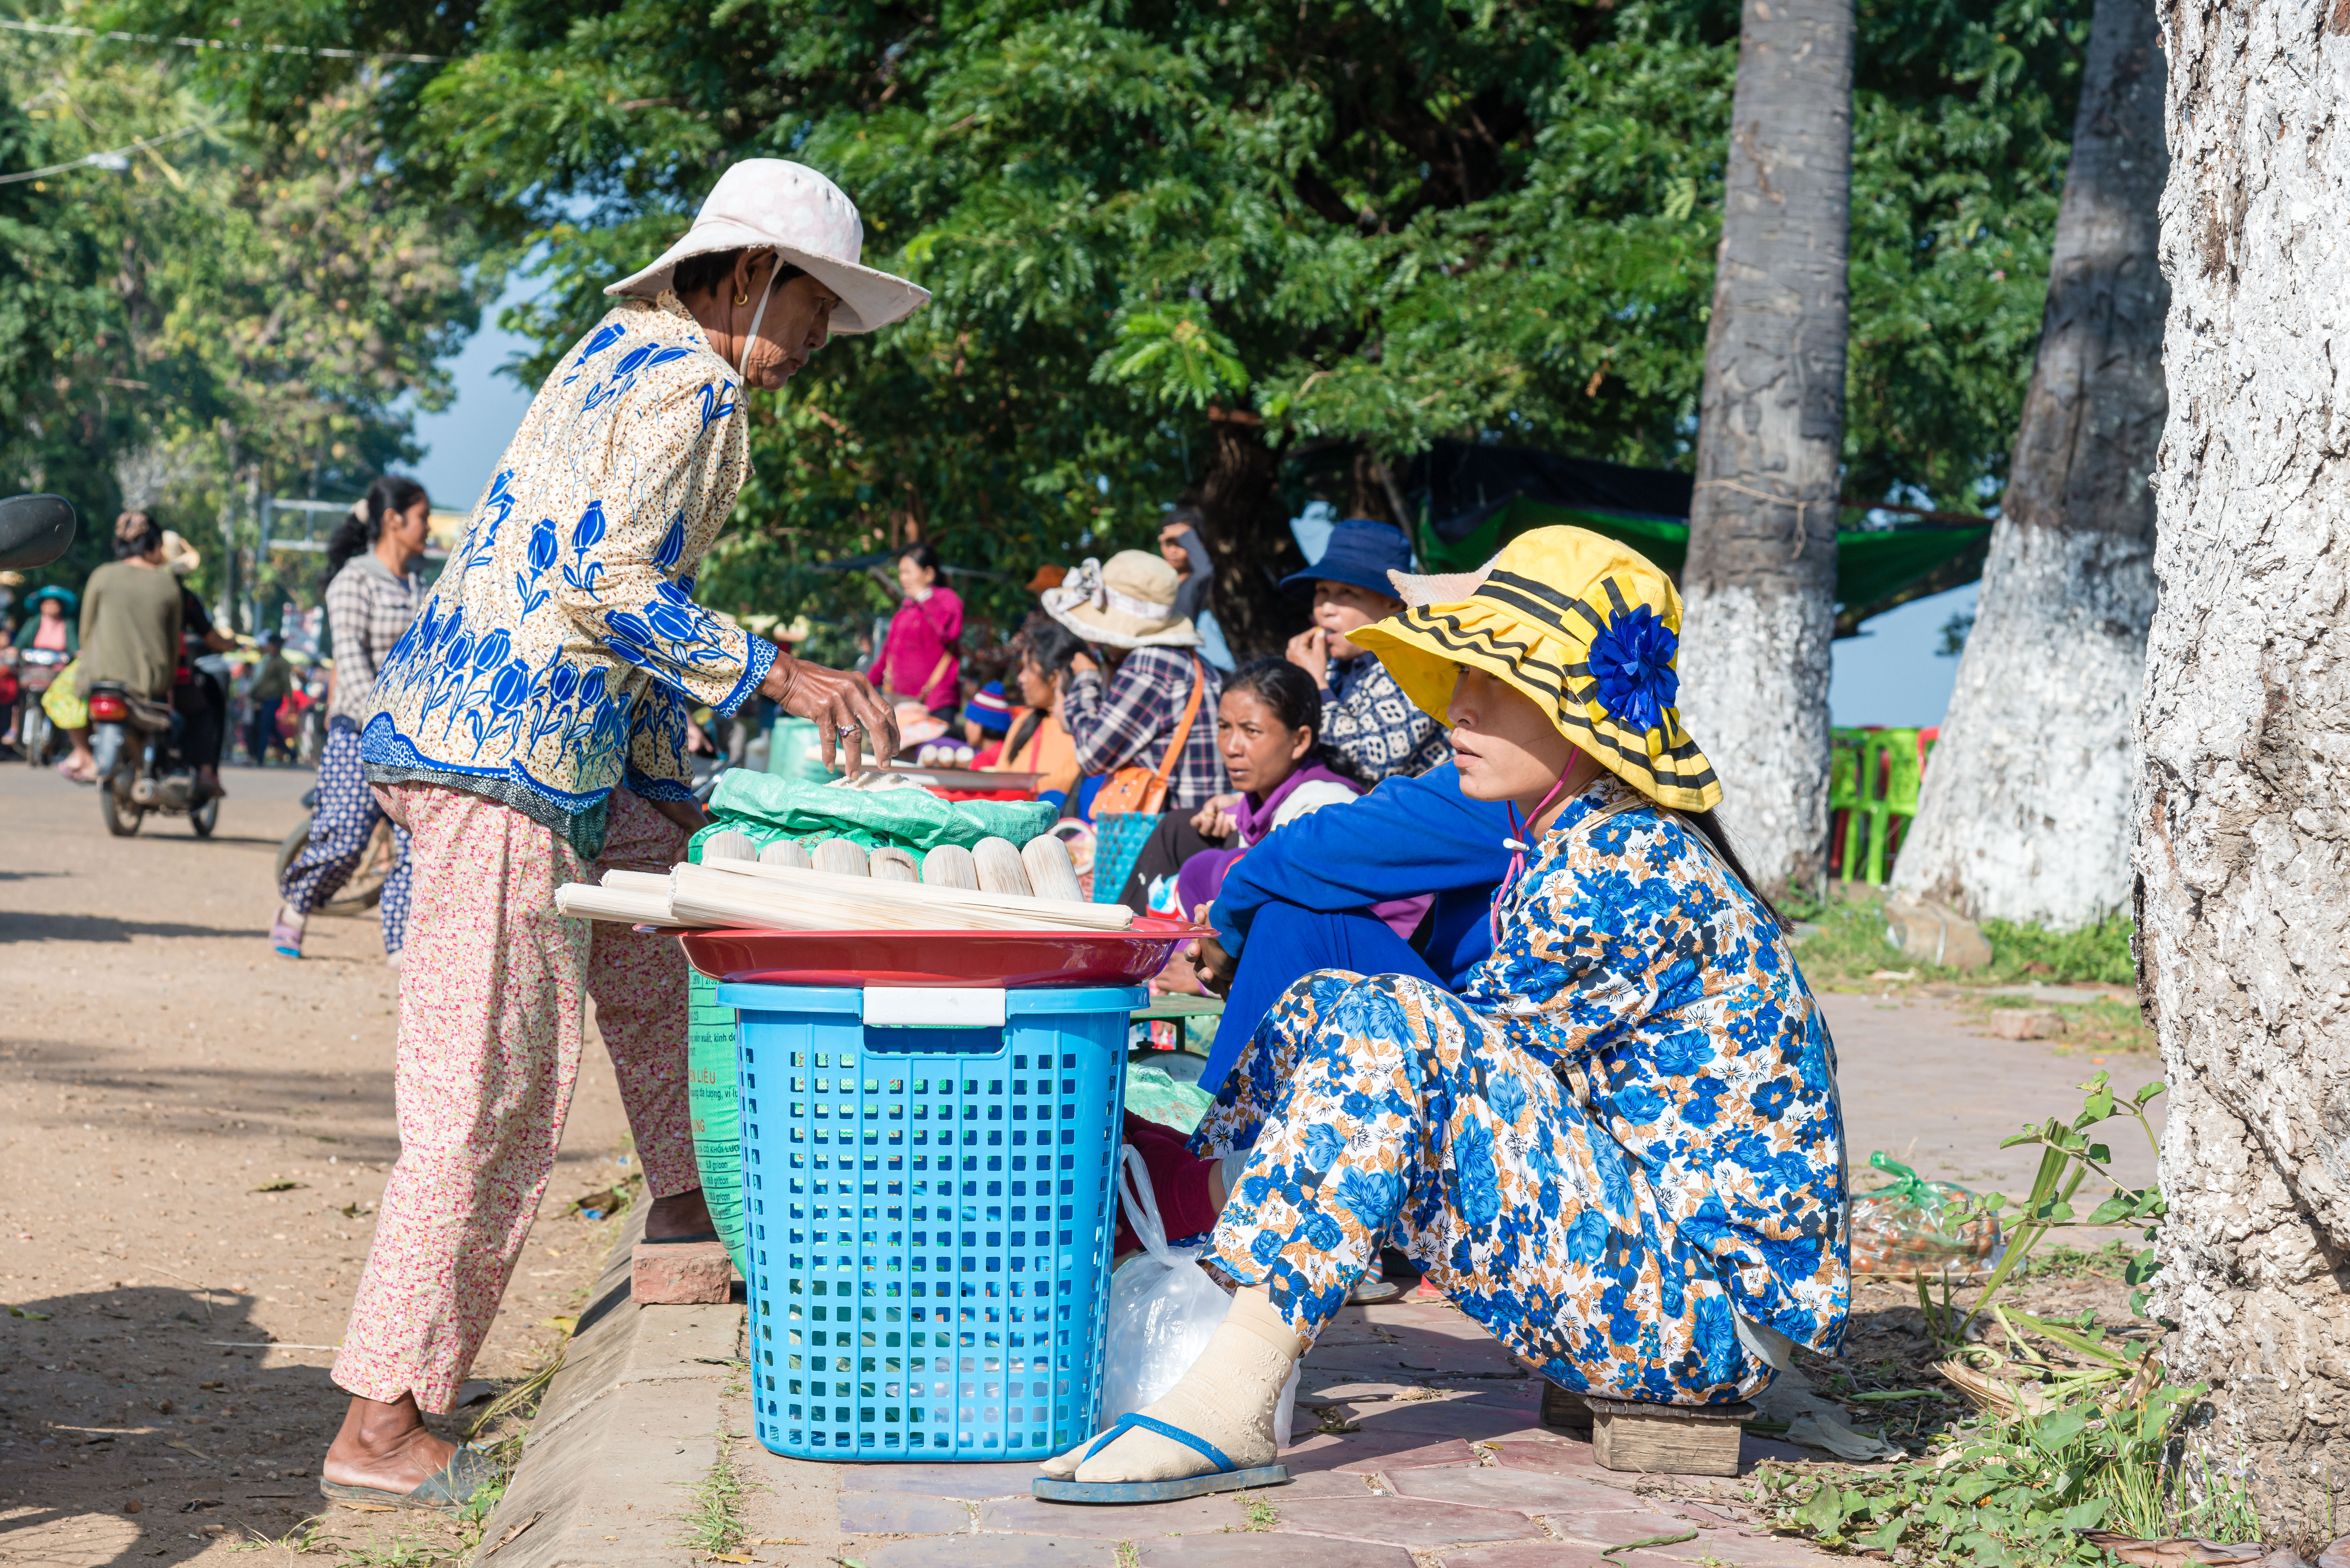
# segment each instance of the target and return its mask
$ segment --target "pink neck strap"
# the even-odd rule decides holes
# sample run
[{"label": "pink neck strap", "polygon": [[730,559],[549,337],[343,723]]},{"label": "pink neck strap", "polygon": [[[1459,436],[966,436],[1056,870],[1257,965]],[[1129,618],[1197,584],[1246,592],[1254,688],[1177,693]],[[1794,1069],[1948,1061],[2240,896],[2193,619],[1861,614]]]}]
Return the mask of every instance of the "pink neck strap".
[{"label": "pink neck strap", "polygon": [[[1489,909],[1489,929],[1494,947],[1498,950],[1501,942],[1501,909],[1526,868],[1526,857],[1532,846],[1527,841],[1528,828],[1520,820],[1515,805],[1508,806],[1513,836],[1504,843],[1513,852],[1508,872],[1496,889]],[[1573,772],[1574,761],[1570,761],[1567,768],[1537,805],[1532,818],[1538,821],[1564,790],[1567,776]],[[1574,760],[1579,762],[1579,752]]]}]

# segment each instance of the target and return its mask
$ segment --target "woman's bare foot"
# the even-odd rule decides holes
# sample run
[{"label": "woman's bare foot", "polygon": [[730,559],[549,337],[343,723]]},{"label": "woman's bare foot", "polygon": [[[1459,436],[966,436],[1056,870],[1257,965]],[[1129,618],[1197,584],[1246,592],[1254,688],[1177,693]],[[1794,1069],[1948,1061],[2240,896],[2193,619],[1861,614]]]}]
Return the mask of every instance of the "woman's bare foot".
[{"label": "woman's bare foot", "polygon": [[424,1424],[412,1394],[404,1394],[397,1402],[387,1403],[354,1397],[321,1469],[322,1479],[339,1485],[366,1487],[405,1495],[447,1466],[456,1447],[432,1433]]},{"label": "woman's bare foot", "polygon": [[657,1241],[679,1236],[712,1232],[716,1229],[700,1188],[656,1199],[648,1212],[645,1239]]}]

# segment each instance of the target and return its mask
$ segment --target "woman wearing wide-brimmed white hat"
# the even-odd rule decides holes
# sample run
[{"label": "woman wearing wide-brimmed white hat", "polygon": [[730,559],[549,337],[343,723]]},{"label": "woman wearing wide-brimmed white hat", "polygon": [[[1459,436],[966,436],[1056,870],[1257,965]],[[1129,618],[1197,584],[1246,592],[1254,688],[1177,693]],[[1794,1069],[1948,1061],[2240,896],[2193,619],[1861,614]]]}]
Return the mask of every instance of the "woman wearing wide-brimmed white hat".
[{"label": "woman wearing wide-brimmed white hat", "polygon": [[[1046,613],[1096,647],[1128,649],[1107,685],[1099,665],[1091,657],[1078,656],[1062,680],[1062,717],[1075,744],[1080,772],[1088,777],[1130,767],[1149,768],[1163,784],[1164,808],[1193,811],[1225,788],[1226,777],[1214,733],[1221,677],[1196,654],[1202,638],[1191,619],[1176,612],[1180,576],[1159,555],[1131,550],[1116,553],[1106,566],[1088,559],[1061,586],[1041,595]],[[1157,812],[1161,804],[1154,800],[1141,808]]]},{"label": "woman wearing wide-brimmed white hat", "polygon": [[549,1176],[583,1046],[582,997],[593,995],[650,1190],[649,1241],[691,1241],[712,1233],[689,1136],[684,1054],[686,971],[673,943],[557,916],[554,889],[613,865],[669,866],[702,819],[681,752],[687,712],[703,704],[730,715],[755,693],[817,723],[827,744],[861,729],[880,756],[899,745],[892,713],[864,679],[800,661],[695,603],[694,577],[748,473],[747,394],[781,386],[836,332],[873,331],[921,306],[925,290],[861,265],[862,223],[848,196],[813,169],[764,158],[727,169],[686,234],[649,266],[606,289],[621,302],[561,358],[537,394],[424,608],[381,663],[359,747],[369,782],[411,836],[415,865],[395,1083],[401,1147],[333,1376],[355,1398],[321,1471],[328,1496],[362,1505],[454,1509],[494,1473],[486,1457],[432,1437],[418,1411],[448,1411],[491,1323]]}]

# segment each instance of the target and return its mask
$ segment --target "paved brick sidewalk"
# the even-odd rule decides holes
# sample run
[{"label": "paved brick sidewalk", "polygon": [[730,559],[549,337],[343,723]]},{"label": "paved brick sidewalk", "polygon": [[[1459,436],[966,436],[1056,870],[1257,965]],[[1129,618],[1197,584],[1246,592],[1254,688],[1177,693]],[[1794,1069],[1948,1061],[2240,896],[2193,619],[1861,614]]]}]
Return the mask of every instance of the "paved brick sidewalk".
[{"label": "paved brick sidewalk", "polygon": [[[770,1562],[800,1563],[788,1542],[836,1529],[824,1552],[880,1568],[1044,1563],[1210,1565],[1280,1563],[1286,1568],[1666,1568],[1667,1563],[1815,1564],[1837,1560],[1794,1538],[1769,1536],[1737,1502],[1742,1482],[1619,1474],[1598,1468],[1587,1445],[1538,1423],[1538,1384],[1495,1342],[1449,1305],[1414,1301],[1345,1312],[1308,1356],[1301,1399],[1300,1433],[1324,1410],[1352,1432],[1305,1436],[1283,1457],[1294,1481],[1245,1501],[1230,1495],[1149,1507],[1073,1507],[1034,1501],[1029,1465],[815,1465],[781,1459],[746,1442],[736,1452],[743,1473],[776,1490],[752,1494],[753,1552]],[[2046,1043],[1982,1039],[1954,1008],[1846,993],[1822,998],[1839,1047],[1840,1078],[1855,1171],[1876,1147],[1905,1157],[1930,1175],[2022,1190],[2037,1156],[1997,1145],[2024,1121],[2078,1108],[2076,1084],[2105,1064],[2121,1079],[2153,1064],[2117,1056],[2109,1064],[2056,1054]],[[1818,1456],[1749,1436],[1746,1466],[1768,1455],[1804,1462]],[[2151,1176],[2151,1151],[2115,1139],[2126,1176]],[[1690,1537],[1602,1559],[1601,1548],[1681,1534]],[[829,1497],[837,1514],[815,1518]],[[749,1429],[747,1405],[733,1429]]]},{"label": "paved brick sidewalk", "polygon": [[[1026,1464],[804,1465],[746,1445],[736,1452],[745,1480],[785,1484],[752,1497],[753,1552],[770,1562],[796,1563],[789,1545],[810,1527],[810,1471],[837,1477],[837,1542],[825,1552],[876,1568],[1033,1564],[1161,1564],[1198,1568],[1277,1563],[1294,1568],[1667,1568],[1667,1563],[1825,1564],[1835,1560],[1799,1541],[1760,1534],[1733,1502],[1740,1482],[1628,1475],[1599,1469],[1587,1444],[1538,1424],[1538,1386],[1494,1341],[1443,1303],[1399,1303],[1344,1312],[1308,1355],[1298,1412],[1299,1438],[1283,1458],[1294,1479],[1285,1487],[1149,1506],[1070,1506],[1037,1501],[1028,1492],[1036,1469]],[[1802,1458],[1797,1450],[1748,1438],[1745,1459]],[[1603,1560],[1600,1549],[1649,1540],[1659,1544]],[[1326,1425],[1353,1430],[1311,1432],[1321,1412]]]},{"label": "paved brick sidewalk", "polygon": [[[1029,1464],[837,1464],[782,1459],[757,1447],[740,1373],[742,1308],[635,1307],[627,1298],[626,1256],[616,1255],[533,1438],[533,1451],[488,1533],[487,1568],[570,1568],[707,1562],[683,1533],[691,1488],[722,1459],[745,1485],[739,1505],[749,1559],[786,1568],[956,1568],[1066,1563],[1117,1568],[1277,1564],[1284,1568],[1659,1568],[1707,1563],[1773,1568],[1838,1562],[1801,1541],[1760,1531],[1737,1480],[1622,1474],[1598,1469],[1587,1444],[1538,1424],[1539,1383],[1481,1330],[1441,1302],[1409,1301],[1343,1313],[1307,1357],[1289,1484],[1246,1497],[1228,1495],[1149,1507],[1079,1507],[1034,1501]],[[1907,1155],[1929,1174],[2022,1188],[2022,1158],[1995,1146],[2021,1122],[2076,1108],[2075,1084],[2098,1064],[2058,1055],[2043,1044],[1981,1039],[1949,1008],[1844,994],[1825,999],[1839,1046],[1846,1114],[1856,1168],[1872,1147]],[[1804,1451],[1749,1437],[1744,1459],[1810,1460]],[[1653,1542],[1603,1559],[1603,1548]],[[2116,1060],[2117,1075],[2151,1064]]]}]

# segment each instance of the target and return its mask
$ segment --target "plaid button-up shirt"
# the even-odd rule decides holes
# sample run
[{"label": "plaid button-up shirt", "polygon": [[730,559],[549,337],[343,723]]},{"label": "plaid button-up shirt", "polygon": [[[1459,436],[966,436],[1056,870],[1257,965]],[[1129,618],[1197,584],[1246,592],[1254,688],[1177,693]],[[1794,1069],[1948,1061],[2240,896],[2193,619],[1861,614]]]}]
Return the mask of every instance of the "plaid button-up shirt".
[{"label": "plaid button-up shirt", "polygon": [[1064,688],[1063,718],[1076,746],[1079,772],[1086,776],[1107,774],[1129,764],[1158,768],[1191,694],[1196,668],[1205,683],[1201,703],[1170,779],[1165,809],[1192,811],[1226,788],[1226,776],[1215,737],[1221,680],[1215,669],[1182,649],[1144,648],[1129,653],[1107,688],[1099,672],[1074,671]]},{"label": "plaid button-up shirt", "polygon": [[338,572],[325,596],[332,645],[334,677],[328,718],[345,717],[362,726],[372,713],[377,673],[394,644],[408,630],[423,601],[426,587],[421,572],[397,577],[372,552],[355,556]]}]

